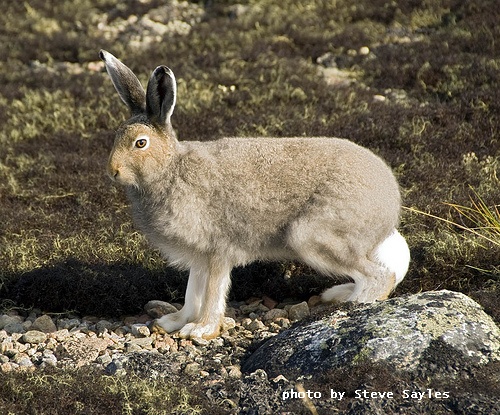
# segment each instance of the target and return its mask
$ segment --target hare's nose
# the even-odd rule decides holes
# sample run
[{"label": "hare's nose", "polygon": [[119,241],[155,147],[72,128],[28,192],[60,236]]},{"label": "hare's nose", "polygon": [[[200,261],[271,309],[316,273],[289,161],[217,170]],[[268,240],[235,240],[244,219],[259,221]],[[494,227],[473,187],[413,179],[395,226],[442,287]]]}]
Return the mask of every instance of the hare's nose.
[{"label": "hare's nose", "polygon": [[107,172],[109,177],[114,181],[116,181],[119,175],[120,171],[119,166],[109,165],[108,166]]}]

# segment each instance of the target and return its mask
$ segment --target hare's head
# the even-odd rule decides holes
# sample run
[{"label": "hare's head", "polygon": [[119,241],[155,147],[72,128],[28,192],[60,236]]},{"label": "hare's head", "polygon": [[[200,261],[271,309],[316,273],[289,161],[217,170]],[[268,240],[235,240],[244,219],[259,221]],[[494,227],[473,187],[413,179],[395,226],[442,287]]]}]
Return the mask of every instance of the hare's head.
[{"label": "hare's head", "polygon": [[119,128],[108,164],[108,173],[111,178],[123,185],[140,187],[149,180],[153,180],[164,171],[169,162],[175,154],[177,142],[170,120],[176,101],[176,81],[173,73],[167,66],[158,66],[153,72],[145,92],[139,80],[129,68],[108,52],[101,50],[100,57],[104,62],[108,73],[120,97],[129,108],[132,117]]}]

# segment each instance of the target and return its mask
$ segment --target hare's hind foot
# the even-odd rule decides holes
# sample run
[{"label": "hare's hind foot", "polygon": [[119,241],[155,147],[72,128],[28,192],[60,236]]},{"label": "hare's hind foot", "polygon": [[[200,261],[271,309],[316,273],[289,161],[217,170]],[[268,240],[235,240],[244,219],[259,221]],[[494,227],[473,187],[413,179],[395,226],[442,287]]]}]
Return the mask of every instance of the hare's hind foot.
[{"label": "hare's hind foot", "polygon": [[352,273],[355,283],[348,283],[332,287],[326,290],[321,295],[322,302],[346,302],[350,301],[362,303],[370,303],[379,300],[386,300],[396,286],[396,277],[394,273],[388,275],[383,273],[377,274],[383,278],[366,277],[366,276],[357,272]]},{"label": "hare's hind foot", "polygon": [[354,291],[355,287],[355,283],[345,283],[347,284],[338,285],[330,288],[324,291],[321,295],[321,300],[324,302],[344,302],[348,301]]}]

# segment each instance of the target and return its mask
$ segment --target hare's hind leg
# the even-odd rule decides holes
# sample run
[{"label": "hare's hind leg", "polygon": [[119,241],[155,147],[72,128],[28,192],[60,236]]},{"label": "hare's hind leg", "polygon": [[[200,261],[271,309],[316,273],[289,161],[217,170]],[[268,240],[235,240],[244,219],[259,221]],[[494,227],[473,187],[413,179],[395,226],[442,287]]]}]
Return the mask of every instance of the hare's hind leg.
[{"label": "hare's hind leg", "polygon": [[396,283],[396,278],[394,273],[382,266],[369,260],[360,261],[359,267],[362,271],[355,269],[350,270],[345,273],[354,280],[354,283],[348,283],[332,287],[324,291],[321,295],[323,302],[336,302],[355,301],[365,303],[386,299],[395,287]]},{"label": "hare's hind leg", "polygon": [[206,279],[208,274],[208,266],[204,260],[191,267],[185,296],[185,303],[180,311],[166,315],[156,320],[154,324],[157,329],[169,333],[180,330],[182,328],[188,323],[195,320],[199,315],[204,295],[206,283]]},{"label": "hare's hind leg", "polygon": [[210,262],[208,275],[200,311],[196,319],[192,320],[180,330],[180,336],[184,338],[201,338],[210,339],[218,336],[224,315],[226,306],[226,298],[230,285],[230,272],[232,268],[226,261],[212,258]]},{"label": "hare's hind leg", "polygon": [[346,273],[356,282],[333,287],[325,291],[322,295],[323,301],[347,301],[370,302],[387,298],[394,289],[403,279],[408,269],[410,258],[410,254],[408,246],[404,238],[400,235],[398,231],[394,230],[385,240],[376,247],[372,254],[365,258],[361,257],[351,271]]},{"label": "hare's hind leg", "polygon": [[362,239],[352,236],[343,229],[333,229],[329,230],[324,225],[319,231],[317,227],[312,227],[310,222],[303,221],[295,223],[289,234],[288,244],[296,253],[301,260],[321,273],[328,275],[350,276],[355,282],[332,287],[322,294],[323,301],[347,301],[370,302],[387,298],[390,293],[403,276],[397,274],[402,272],[402,267],[394,266],[393,262],[386,260],[391,256],[389,251],[396,246],[402,251],[407,244],[399,234],[387,238],[374,249],[372,245]]}]

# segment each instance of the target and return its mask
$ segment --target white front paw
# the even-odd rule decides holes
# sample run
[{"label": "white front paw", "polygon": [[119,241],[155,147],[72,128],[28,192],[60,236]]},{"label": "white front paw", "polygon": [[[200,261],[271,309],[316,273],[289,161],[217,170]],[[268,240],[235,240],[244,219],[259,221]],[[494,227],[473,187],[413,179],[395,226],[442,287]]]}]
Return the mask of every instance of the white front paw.
[{"label": "white front paw", "polygon": [[210,339],[214,338],[218,336],[220,332],[220,323],[209,323],[205,324],[199,323],[189,323],[184,326],[180,331],[179,335],[183,338],[199,338]]},{"label": "white front paw", "polygon": [[187,318],[183,315],[182,310],[177,312],[166,315],[158,319],[154,322],[154,326],[159,332],[164,331],[167,333],[171,333],[179,330],[187,324]]}]

